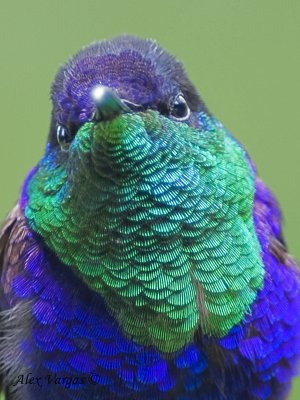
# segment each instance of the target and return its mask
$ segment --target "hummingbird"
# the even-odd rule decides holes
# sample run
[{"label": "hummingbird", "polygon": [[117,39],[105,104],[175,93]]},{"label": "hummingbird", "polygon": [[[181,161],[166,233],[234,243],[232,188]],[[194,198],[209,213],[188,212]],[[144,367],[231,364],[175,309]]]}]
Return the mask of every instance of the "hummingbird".
[{"label": "hummingbird", "polygon": [[0,233],[0,369],[2,390],[8,400],[68,399],[73,400],[246,400],[285,399],[297,369],[300,353],[300,277],[298,265],[289,254],[283,238],[281,214],[275,197],[259,177],[255,165],[243,147],[208,109],[179,61],[153,41],[125,35],[91,44],[81,50],[60,67],[51,88],[52,111],[45,153],[24,181],[18,203],[7,216]]}]

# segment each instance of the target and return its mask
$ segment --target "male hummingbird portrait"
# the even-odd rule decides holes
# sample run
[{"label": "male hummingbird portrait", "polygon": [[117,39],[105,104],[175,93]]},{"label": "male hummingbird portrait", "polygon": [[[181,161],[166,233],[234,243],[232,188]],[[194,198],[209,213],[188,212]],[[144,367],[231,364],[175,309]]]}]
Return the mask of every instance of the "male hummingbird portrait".
[{"label": "male hummingbird portrait", "polygon": [[45,153],[24,181],[19,200],[2,225],[0,237],[0,386],[6,400],[213,400],[286,400],[300,355],[300,272],[295,262],[288,253],[281,229],[281,216],[276,199],[257,174],[256,167],[243,147],[210,112],[187,76],[181,63],[151,40],[122,36],[113,39],[94,43],[84,48],[60,67],[51,88],[52,109]]}]

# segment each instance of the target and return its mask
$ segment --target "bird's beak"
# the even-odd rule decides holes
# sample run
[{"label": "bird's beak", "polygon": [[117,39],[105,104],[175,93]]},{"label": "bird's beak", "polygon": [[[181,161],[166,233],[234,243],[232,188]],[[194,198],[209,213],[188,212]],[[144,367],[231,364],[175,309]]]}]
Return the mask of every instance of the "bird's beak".
[{"label": "bird's beak", "polygon": [[111,88],[102,85],[98,85],[92,89],[91,95],[96,107],[96,110],[93,119],[98,122],[103,121],[111,120],[121,114],[131,112],[131,110],[117,95]]}]

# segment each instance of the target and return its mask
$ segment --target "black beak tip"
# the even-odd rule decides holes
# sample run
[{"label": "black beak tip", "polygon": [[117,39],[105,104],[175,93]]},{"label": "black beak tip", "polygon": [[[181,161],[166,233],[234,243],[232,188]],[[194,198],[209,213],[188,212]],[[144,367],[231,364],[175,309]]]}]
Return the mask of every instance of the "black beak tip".
[{"label": "black beak tip", "polygon": [[91,94],[92,99],[95,105],[96,111],[95,109],[94,119],[97,121],[105,121],[110,120],[123,113],[127,113],[131,111],[129,108],[118,96],[111,88],[101,85],[97,85],[92,89]]}]

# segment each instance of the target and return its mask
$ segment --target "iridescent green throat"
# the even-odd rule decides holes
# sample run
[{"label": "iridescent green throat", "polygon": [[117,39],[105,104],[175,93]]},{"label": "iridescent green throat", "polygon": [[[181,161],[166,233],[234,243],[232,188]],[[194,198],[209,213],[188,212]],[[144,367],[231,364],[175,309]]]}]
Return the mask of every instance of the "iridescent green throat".
[{"label": "iridescent green throat", "polygon": [[253,175],[243,150],[227,133],[223,127],[205,115],[200,115],[203,125],[202,129],[194,129],[185,124],[172,121],[153,111],[121,116],[110,122],[96,124],[87,123],[78,132],[67,155],[62,156],[60,150],[49,147],[28,187],[29,200],[25,213],[30,226],[43,238],[47,245],[93,289],[101,294],[126,335],[145,345],[152,345],[165,352],[176,351],[190,341],[198,328],[205,334],[221,337],[242,320],[263,284],[263,267],[260,255],[260,248],[255,232],[252,214],[254,187]]}]

